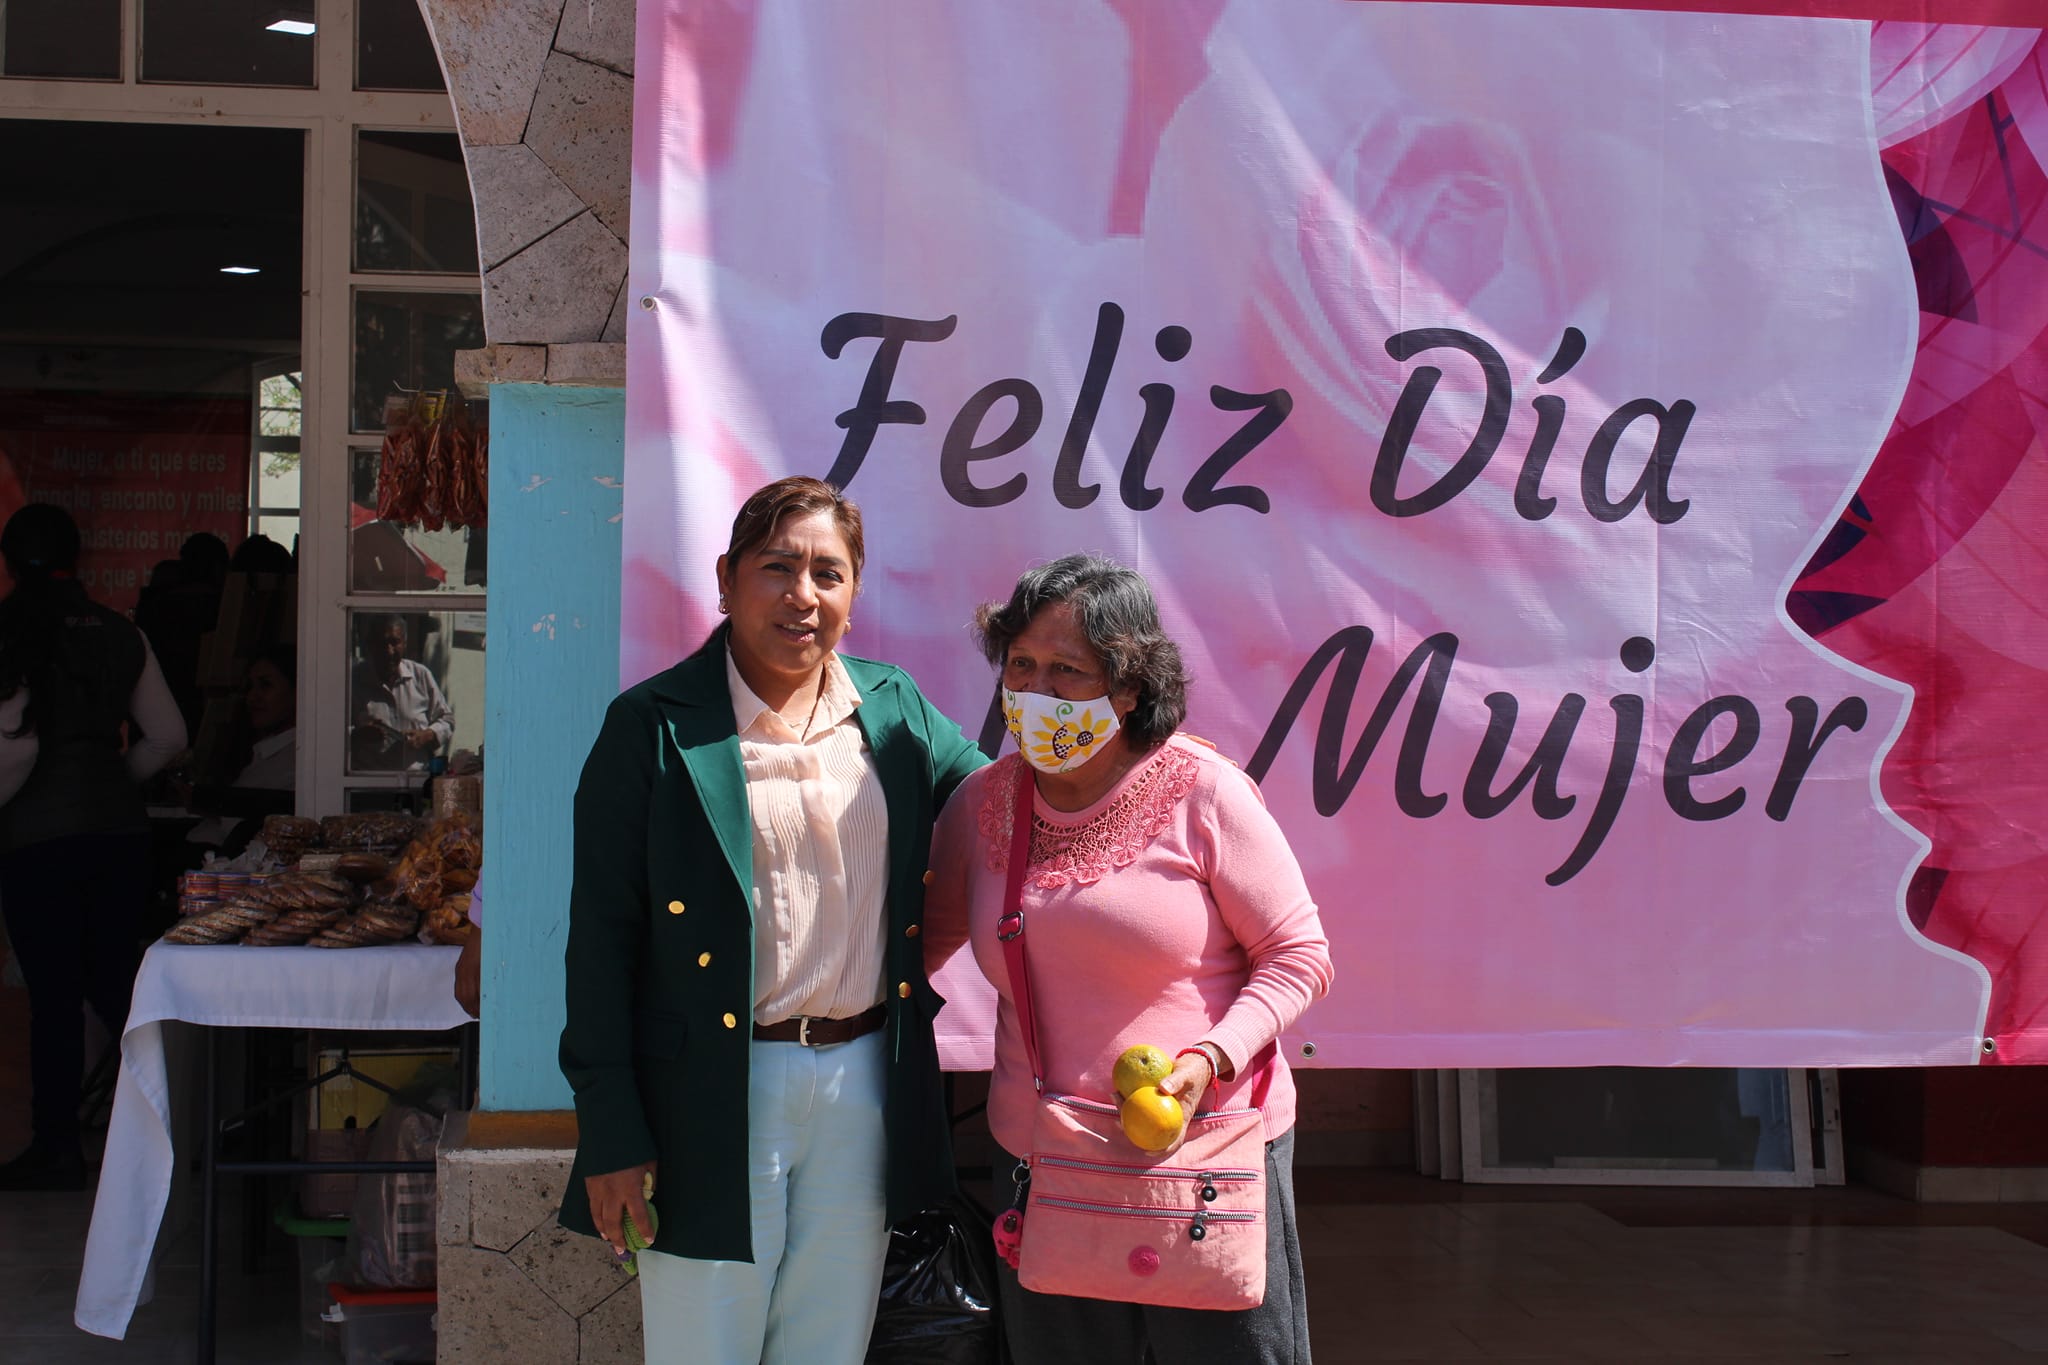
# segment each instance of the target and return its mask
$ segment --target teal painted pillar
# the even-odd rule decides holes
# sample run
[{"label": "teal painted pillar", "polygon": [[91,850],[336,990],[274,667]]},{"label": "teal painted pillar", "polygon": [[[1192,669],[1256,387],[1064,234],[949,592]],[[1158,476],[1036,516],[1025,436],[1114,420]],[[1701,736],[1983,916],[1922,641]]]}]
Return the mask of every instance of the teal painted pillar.
[{"label": "teal painted pillar", "polygon": [[580,769],[618,685],[624,401],[623,390],[494,384],[490,400],[490,548],[486,668],[483,994],[480,1089],[482,1109],[525,1111],[569,1108],[572,1098],[555,1060],[563,1017],[563,962],[569,901],[572,797]]}]

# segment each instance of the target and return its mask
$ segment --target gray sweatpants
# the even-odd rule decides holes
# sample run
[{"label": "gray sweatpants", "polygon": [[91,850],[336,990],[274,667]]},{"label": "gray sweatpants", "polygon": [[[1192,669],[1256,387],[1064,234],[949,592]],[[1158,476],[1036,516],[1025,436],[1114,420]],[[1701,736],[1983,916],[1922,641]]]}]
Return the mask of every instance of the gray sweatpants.
[{"label": "gray sweatpants", "polygon": [[[1039,1293],[1022,1288],[1014,1271],[998,1260],[999,1313],[1014,1365],[1142,1365],[1149,1361],[1212,1361],[1246,1365],[1311,1365],[1310,1342],[1292,1176],[1294,1137],[1292,1130],[1266,1145],[1267,1191],[1267,1283],[1264,1301],[1259,1308],[1237,1311],[1192,1310]],[[996,1210],[1009,1207],[1013,1188],[1009,1179],[1017,1159],[998,1150],[994,1162]]]}]

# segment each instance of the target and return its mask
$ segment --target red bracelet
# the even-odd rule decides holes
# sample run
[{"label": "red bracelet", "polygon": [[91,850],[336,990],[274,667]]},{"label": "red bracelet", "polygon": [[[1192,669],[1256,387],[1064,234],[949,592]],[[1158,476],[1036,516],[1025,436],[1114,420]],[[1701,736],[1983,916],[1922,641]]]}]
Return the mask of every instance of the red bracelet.
[{"label": "red bracelet", "polygon": [[1183,1049],[1175,1055],[1175,1060],[1188,1055],[1200,1055],[1210,1064],[1213,1082],[1223,1080],[1221,1073],[1222,1068],[1219,1060],[1220,1050],[1210,1051],[1215,1045],[1206,1046],[1198,1045]]}]

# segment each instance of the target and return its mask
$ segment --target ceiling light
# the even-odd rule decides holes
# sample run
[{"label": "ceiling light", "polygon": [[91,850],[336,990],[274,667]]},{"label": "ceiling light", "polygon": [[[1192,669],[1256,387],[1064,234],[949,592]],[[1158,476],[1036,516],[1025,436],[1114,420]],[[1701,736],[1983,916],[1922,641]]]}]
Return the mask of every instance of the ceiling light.
[{"label": "ceiling light", "polygon": [[266,31],[296,36],[313,36],[316,32],[316,25],[313,19],[301,13],[290,11],[281,11],[274,14],[270,22],[265,25]]},{"label": "ceiling light", "polygon": [[252,275],[260,273],[260,268],[248,265],[228,265],[221,267],[221,272],[233,275]]}]

